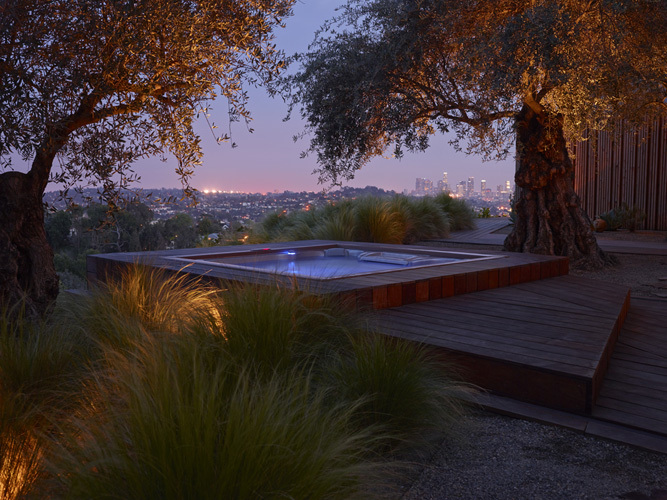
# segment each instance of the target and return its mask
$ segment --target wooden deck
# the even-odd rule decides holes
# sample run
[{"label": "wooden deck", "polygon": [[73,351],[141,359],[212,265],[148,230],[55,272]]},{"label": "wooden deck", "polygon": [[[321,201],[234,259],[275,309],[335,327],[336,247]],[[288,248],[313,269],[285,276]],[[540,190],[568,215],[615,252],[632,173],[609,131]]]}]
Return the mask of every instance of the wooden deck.
[{"label": "wooden deck", "polygon": [[549,279],[417,304],[407,305],[377,312],[374,326],[383,333],[430,345],[463,369],[462,375],[469,381],[495,393],[528,402],[579,413],[589,413],[599,393],[612,351],[629,306],[629,289],[618,285],[568,276]]},{"label": "wooden deck", "polygon": [[[630,306],[628,289],[618,285],[568,276],[567,259],[533,255],[503,253],[498,259],[335,280],[323,283],[319,291],[350,296],[359,306],[375,308],[375,328],[389,335],[431,345],[445,358],[458,364],[467,380],[498,395],[533,404],[581,414],[590,430],[609,427],[603,435],[612,437],[620,425],[632,432],[643,434],[645,440],[658,435],[667,440],[667,301],[633,298]],[[146,264],[177,272],[182,267],[169,257],[236,251],[232,248],[223,248],[90,256],[88,260],[89,280],[103,281],[117,271],[142,259]],[[214,269],[202,263],[195,263],[186,271],[206,278],[257,282],[273,281],[248,272]],[[333,243],[317,241],[288,244],[292,247]],[[430,247],[405,247],[427,252]],[[382,250],[385,245],[372,245]]]},{"label": "wooden deck", "polygon": [[661,300],[633,298],[631,307],[614,352],[611,358],[610,367],[601,389],[600,395],[593,409],[592,415],[597,418],[660,434],[667,435],[667,301]]}]

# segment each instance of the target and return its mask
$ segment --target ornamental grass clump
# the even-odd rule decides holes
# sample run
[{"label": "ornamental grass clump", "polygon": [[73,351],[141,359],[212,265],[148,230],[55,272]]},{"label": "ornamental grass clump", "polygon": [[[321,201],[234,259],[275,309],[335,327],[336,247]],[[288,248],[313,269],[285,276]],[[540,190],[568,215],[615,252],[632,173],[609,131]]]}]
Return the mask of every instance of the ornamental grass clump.
[{"label": "ornamental grass clump", "polygon": [[468,229],[474,229],[475,225],[475,217],[474,213],[465,200],[451,197],[448,193],[442,193],[435,196],[433,199],[445,213],[449,215],[450,227],[450,231],[458,231]]},{"label": "ornamental grass clump", "polygon": [[444,194],[434,197],[412,198],[401,195],[389,198],[371,196],[355,199],[347,199],[318,208],[286,214],[281,212],[267,215],[262,222],[255,226],[251,241],[255,243],[273,241],[288,241],[310,239],[324,239],[342,241],[352,241],[401,244],[413,244],[424,240],[448,237],[450,231],[474,227],[473,213],[463,200],[456,200]]},{"label": "ornamental grass clump", "polygon": [[112,368],[99,378],[90,392],[90,411],[75,424],[76,435],[58,450],[52,466],[63,482],[62,488],[72,498],[115,498],[134,499],[157,498],[229,498],[248,499],[272,497],[297,498],[347,498],[363,488],[367,476],[377,476],[385,466],[368,460],[370,445],[378,438],[373,429],[353,430],[349,422],[351,409],[324,405],[324,395],[311,388],[308,378],[298,371],[291,375],[275,374],[261,382],[249,371],[242,370],[223,355],[212,366],[206,343],[189,341],[185,336],[173,336],[166,342],[158,339],[142,342],[130,354],[112,353]]},{"label": "ornamental grass clump", "polygon": [[354,204],[349,200],[344,200],[334,204],[326,205],[319,210],[321,221],[313,230],[314,237],[318,239],[345,241],[354,241],[356,226]]},{"label": "ornamental grass clump", "polygon": [[218,303],[218,311],[220,320],[217,324],[209,323],[213,329],[218,328],[225,339],[223,347],[230,358],[238,365],[265,376],[281,370],[301,369],[309,370],[311,366],[347,341],[348,332],[358,321],[339,301],[331,297],[321,296],[278,285],[260,287],[243,284],[229,284]]},{"label": "ornamental grass clump", "polygon": [[400,213],[393,209],[389,201],[378,197],[369,196],[355,200],[355,241],[361,241],[365,242],[398,244],[402,243],[405,233],[405,222]]},{"label": "ornamental grass clump", "polygon": [[42,458],[55,436],[55,422],[67,417],[76,408],[88,371],[85,354],[80,338],[68,334],[57,324],[42,322],[30,322],[18,314],[11,314],[5,311],[0,315],[0,499],[5,500],[39,496],[40,481],[45,477]]},{"label": "ornamental grass clump", "polygon": [[73,498],[367,498],[370,491],[390,491],[398,467],[386,450],[429,429],[447,430],[459,413],[458,405],[444,396],[456,396],[455,384],[436,372],[421,349],[376,339],[338,300],[283,286],[227,285],[217,289],[179,276],[138,267],[120,276],[118,281],[83,296],[64,296],[49,320],[42,323],[0,320],[0,498]]},{"label": "ornamental grass clump", "polygon": [[439,361],[424,347],[404,340],[388,338],[378,334],[365,334],[352,337],[349,350],[343,353],[331,367],[329,372],[332,388],[338,398],[356,405],[356,423],[362,428],[369,425],[381,427],[396,439],[413,441],[434,432],[440,433],[447,432],[462,416],[464,409],[461,397],[471,392],[473,388],[457,379],[452,368]]},{"label": "ornamental grass clump", "polygon": [[0,500],[12,500],[27,497],[36,490],[36,484],[42,475],[42,444],[34,432],[39,428],[35,425],[37,412],[35,407],[24,399],[19,392],[16,394],[2,395],[0,409]]},{"label": "ornamental grass clump", "polygon": [[397,195],[391,201],[390,205],[396,212],[400,213],[403,219],[404,233],[402,240],[403,244],[414,244],[425,240],[448,237],[450,229],[449,216],[442,208],[433,197],[427,197],[412,199],[402,195]]},{"label": "ornamental grass clump", "polygon": [[177,333],[190,327],[212,313],[220,290],[183,272],[174,273],[136,265],[128,268],[118,278],[85,295],[66,295],[60,300],[53,317],[57,324],[66,325],[72,331],[76,330],[92,344],[114,345],[118,348],[127,348],[150,332],[166,332]]}]

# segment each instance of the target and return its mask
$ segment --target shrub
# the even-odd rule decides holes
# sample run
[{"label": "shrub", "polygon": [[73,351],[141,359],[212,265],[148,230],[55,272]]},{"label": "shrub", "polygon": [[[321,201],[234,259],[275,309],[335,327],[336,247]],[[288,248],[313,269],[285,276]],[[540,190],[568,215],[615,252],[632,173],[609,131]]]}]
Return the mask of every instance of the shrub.
[{"label": "shrub", "polygon": [[474,227],[473,214],[471,210],[463,200],[456,200],[444,194],[434,198],[428,197],[415,199],[400,195],[387,199],[372,196],[351,200],[345,200],[308,211],[297,212],[287,215],[282,213],[270,214],[257,226],[249,241],[257,243],[271,241],[286,241],[308,239],[328,239],[340,241],[359,241],[381,243],[410,244],[429,239],[447,237],[450,230],[457,230]]},{"label": "shrub", "polygon": [[457,231],[467,229],[472,229],[475,227],[474,214],[471,209],[463,199],[452,198],[448,193],[441,193],[434,197],[434,199],[440,206],[443,211],[449,215],[450,219],[450,231]]},{"label": "shrub", "polygon": [[343,311],[337,301],[276,285],[260,287],[242,284],[229,286],[218,305],[220,330],[225,339],[224,349],[235,363],[265,377],[277,371],[296,368],[308,370],[312,362],[345,339],[348,325],[353,325],[355,320]]},{"label": "shrub", "polygon": [[361,401],[356,413],[358,425],[362,427],[369,425],[378,425],[387,430],[393,436],[405,439],[422,437],[425,431],[443,431],[460,419],[463,408],[458,397],[472,388],[457,380],[425,348],[402,340],[385,338],[379,335],[365,335],[354,336],[351,343],[351,349],[340,358],[330,372],[332,385],[340,398],[351,403]]},{"label": "shrub", "polygon": [[605,221],[607,230],[611,231],[615,231],[622,227],[622,221],[619,215],[615,209],[610,210],[610,211],[600,214],[599,218]]},{"label": "shrub", "polygon": [[19,315],[12,315],[15,320],[8,320],[9,313],[5,311],[0,316],[0,498],[9,499],[42,496],[36,492],[44,474],[42,458],[49,445],[48,441],[54,436],[54,422],[67,417],[77,404],[87,372],[81,340],[69,334],[58,326],[41,323],[30,323]]},{"label": "shrub", "polygon": [[346,498],[362,489],[365,481],[381,471],[381,466],[368,461],[368,444],[378,438],[372,429],[352,430],[348,422],[351,411],[324,404],[325,395],[311,390],[308,378],[297,373],[284,377],[276,374],[260,383],[248,371],[239,373],[221,358],[215,368],[202,360],[199,350],[181,341],[169,346],[154,344],[135,350],[135,356],[116,358],[116,369],[100,383],[95,404],[100,410],[79,422],[79,438],[59,453],[56,468],[69,495],[75,498],[229,498],[248,499],[272,497],[299,498]]},{"label": "shrub", "polygon": [[234,286],[222,293],[197,281],[136,266],[117,281],[88,295],[62,297],[49,322],[38,324],[0,319],[0,478],[3,497],[98,498],[331,498],[368,497],[367,489],[392,482],[387,475],[397,464],[377,454],[396,442],[448,424],[457,416],[458,405],[452,398],[460,386],[438,373],[426,352],[414,346],[357,333],[358,321],[333,299],[275,286]]},{"label": "shrub", "polygon": [[483,207],[478,211],[477,216],[479,218],[490,218],[491,216],[489,207]]},{"label": "shrub", "polygon": [[356,200],[354,205],[355,223],[355,235],[354,240],[358,241],[378,243],[402,243],[405,232],[404,221],[400,214],[392,209],[390,203],[386,200],[377,197],[367,196]]},{"label": "shrub", "polygon": [[622,227],[633,233],[646,218],[646,213],[638,207],[631,207],[624,203],[617,208],[617,216]]}]

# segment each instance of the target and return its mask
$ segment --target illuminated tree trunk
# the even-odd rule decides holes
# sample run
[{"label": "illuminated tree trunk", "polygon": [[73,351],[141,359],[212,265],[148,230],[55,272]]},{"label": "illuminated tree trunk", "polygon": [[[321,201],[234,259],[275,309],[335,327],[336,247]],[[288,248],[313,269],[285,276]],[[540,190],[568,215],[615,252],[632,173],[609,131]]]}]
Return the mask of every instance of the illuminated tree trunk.
[{"label": "illuminated tree trunk", "polygon": [[506,250],[569,257],[571,267],[594,269],[609,264],[612,260],[601,251],[593,234],[589,217],[581,208],[579,198],[573,188],[574,170],[568,154],[563,133],[563,124],[561,116],[550,116],[545,111],[537,112],[526,104],[516,119],[517,145],[517,171],[515,177],[517,188],[515,201],[516,221],[512,232],[503,243]]},{"label": "illuminated tree trunk", "polygon": [[17,307],[23,306],[28,317],[42,316],[55,301],[58,293],[58,281],[53,262],[53,252],[46,238],[42,197],[45,183],[35,182],[34,173],[7,172],[0,175],[0,306],[10,308],[10,313],[17,313]]}]

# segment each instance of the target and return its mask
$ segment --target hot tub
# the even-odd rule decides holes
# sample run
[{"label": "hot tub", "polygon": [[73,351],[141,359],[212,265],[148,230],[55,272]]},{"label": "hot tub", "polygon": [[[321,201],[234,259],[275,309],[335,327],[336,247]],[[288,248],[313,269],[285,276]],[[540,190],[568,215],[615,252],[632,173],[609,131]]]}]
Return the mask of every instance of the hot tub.
[{"label": "hot tub", "polygon": [[179,256],[173,259],[186,263],[196,262],[216,267],[323,280],[330,280],[438,266],[481,260],[498,258],[488,254],[465,253],[436,250],[416,252],[376,250],[371,245],[367,248],[357,246],[353,247],[341,244],[322,247],[307,247],[251,250],[224,254]]}]

